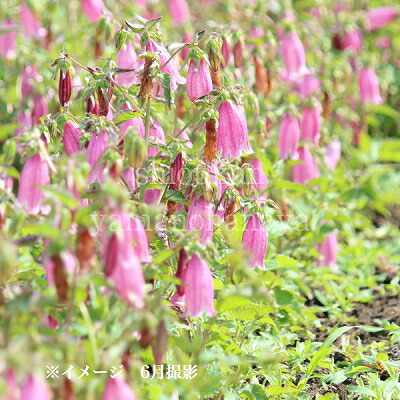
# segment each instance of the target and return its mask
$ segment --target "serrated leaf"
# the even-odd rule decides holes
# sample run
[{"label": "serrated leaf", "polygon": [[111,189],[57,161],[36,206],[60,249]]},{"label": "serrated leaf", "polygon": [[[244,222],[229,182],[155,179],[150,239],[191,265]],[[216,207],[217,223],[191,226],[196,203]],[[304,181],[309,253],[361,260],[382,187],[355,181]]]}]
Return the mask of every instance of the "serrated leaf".
[{"label": "serrated leaf", "polygon": [[347,385],[346,390],[350,392],[368,396],[370,396],[373,398],[378,398],[378,397],[372,390],[365,387],[357,386],[348,386]]}]

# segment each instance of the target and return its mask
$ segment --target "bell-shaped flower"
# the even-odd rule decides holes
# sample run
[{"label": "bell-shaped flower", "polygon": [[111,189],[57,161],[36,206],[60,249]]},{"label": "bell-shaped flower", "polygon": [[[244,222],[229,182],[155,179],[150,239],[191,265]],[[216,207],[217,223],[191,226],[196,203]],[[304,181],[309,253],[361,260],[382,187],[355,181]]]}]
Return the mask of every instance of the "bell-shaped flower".
[{"label": "bell-shaped flower", "polygon": [[46,29],[44,29],[40,21],[36,18],[27,4],[23,2],[20,7],[20,15],[22,30],[25,37],[32,37],[36,39],[42,39],[46,34]]},{"label": "bell-shaped flower", "polygon": [[117,229],[114,229],[114,221],[113,224],[113,232],[107,240],[105,247],[104,262],[104,270],[105,274],[114,285],[120,297],[125,301],[132,304],[136,307],[140,308],[144,306],[145,284],[144,278],[139,259],[134,248],[135,242],[134,232],[132,230],[130,215],[122,211],[116,211],[112,216],[117,218]]},{"label": "bell-shaped flower", "polygon": [[392,7],[388,7],[382,6],[384,7],[379,7],[371,9],[366,13],[367,21],[367,27],[370,32],[374,31],[386,25],[393,20],[399,15],[399,11]]},{"label": "bell-shaped flower", "polygon": [[189,231],[196,231],[200,233],[200,243],[205,244],[212,241],[213,237],[214,224],[213,211],[213,207],[211,203],[207,202],[203,196],[200,196],[197,200],[195,199],[191,204],[189,208],[188,213],[186,225],[186,229]]},{"label": "bell-shaped flower", "polygon": [[308,183],[309,181],[318,177],[319,173],[317,165],[311,153],[307,147],[303,146],[298,149],[298,158],[302,163],[297,164],[292,167],[292,181],[304,184]]},{"label": "bell-shaped flower", "polygon": [[300,138],[300,130],[298,120],[293,116],[288,113],[286,113],[280,125],[279,130],[278,144],[279,154],[280,159],[286,159],[290,156],[295,156]]},{"label": "bell-shaped flower", "polygon": [[359,80],[358,78],[361,103],[364,105],[369,104],[378,104],[382,103],[382,99],[380,95],[379,82],[374,70],[370,68],[362,68],[359,73]]},{"label": "bell-shaped flower", "polygon": [[210,316],[215,316],[215,310],[213,304],[214,294],[212,273],[207,263],[196,254],[193,254],[188,261],[184,276],[185,290],[186,313],[192,317],[199,317],[203,311]]},{"label": "bell-shaped flower", "polygon": [[[166,144],[165,135],[164,131],[162,127],[159,123],[157,119],[155,119],[149,131],[149,141],[159,144]],[[148,157],[150,157],[156,155],[159,151],[160,150],[156,147],[148,147],[148,151],[147,153]]]},{"label": "bell-shaped flower", "polygon": [[101,17],[108,12],[108,11],[104,4],[102,0],[82,0],[81,3],[82,9],[84,13],[91,23],[96,24]]},{"label": "bell-shaped flower", "polygon": [[260,194],[261,192],[260,200],[266,200],[266,195],[265,191],[268,187],[268,178],[265,174],[262,167],[262,164],[258,158],[256,157],[249,163],[253,166],[252,167],[254,174],[254,187]]},{"label": "bell-shaped flower", "polygon": [[333,140],[330,145],[326,146],[325,145],[324,151],[325,149],[325,155],[324,160],[325,164],[329,169],[333,171],[336,167],[336,166],[340,159],[341,155],[341,142],[338,140]]},{"label": "bell-shaped flower", "polygon": [[189,7],[186,0],[169,0],[168,3],[169,12],[170,12],[173,22],[174,26],[179,26],[188,21],[190,17],[190,12]]},{"label": "bell-shaped flower", "polygon": [[[137,55],[132,41],[127,41],[125,45],[118,53],[116,59],[116,63],[118,68],[129,69],[137,69],[142,62],[137,59]],[[134,84],[140,83],[140,79],[134,71],[130,72],[126,72],[119,74],[116,79],[119,85],[128,87]]]},{"label": "bell-shaped flower", "polygon": [[321,257],[317,261],[317,266],[328,266],[334,269],[338,269],[336,262],[337,255],[338,249],[337,236],[337,232],[335,231],[326,236],[325,240],[321,244],[317,245],[317,250],[321,253]]},{"label": "bell-shaped flower", "polygon": [[185,78],[180,75],[178,68],[175,62],[171,57],[167,50],[161,45],[157,43],[152,40],[148,40],[146,47],[146,51],[153,52],[158,52],[159,54],[161,67],[162,71],[170,75],[170,82],[171,90],[174,91],[177,89],[177,84],[183,84],[186,82]]},{"label": "bell-shaped flower", "polygon": [[318,145],[319,140],[320,136],[321,122],[321,106],[316,104],[312,106],[307,106],[303,109],[302,113],[302,117],[300,121],[300,129],[301,137],[302,141],[306,142],[310,142],[316,145]]},{"label": "bell-shaped flower", "polygon": [[64,125],[64,134],[62,138],[62,140],[65,150],[68,155],[71,155],[79,151],[79,140],[82,133],[82,131],[76,126],[73,123],[67,122]]},{"label": "bell-shaped flower", "polygon": [[47,163],[38,152],[35,155],[26,160],[21,172],[19,180],[18,197],[18,201],[27,208],[30,213],[35,214],[39,212],[44,199],[44,194],[38,186],[47,186],[50,182],[49,168]]},{"label": "bell-shaped flower", "polygon": [[21,389],[20,399],[23,400],[27,399],[32,400],[51,400],[52,396],[51,397],[51,392],[45,380],[32,374],[27,377],[27,378],[24,384]]},{"label": "bell-shaped flower", "polygon": [[16,39],[16,26],[10,18],[7,18],[4,22],[1,28],[6,32],[0,34],[0,56],[6,59],[8,59],[12,57],[14,53],[15,49]]},{"label": "bell-shaped flower", "polygon": [[304,47],[301,41],[296,32],[292,31],[283,36],[280,47],[283,60],[285,65],[286,75],[289,79],[296,79],[309,71],[306,65],[306,61]]},{"label": "bell-shaped flower", "polygon": [[259,218],[257,214],[253,214],[250,218],[248,222],[244,231],[242,239],[243,246],[243,250],[250,253],[250,260],[249,265],[251,269],[255,268],[256,266],[261,269],[265,270],[264,261],[268,245],[268,237],[267,233],[266,228]]},{"label": "bell-shaped flower", "polygon": [[89,164],[92,168],[89,177],[88,183],[90,184],[96,182],[102,183],[103,181],[104,166],[100,163],[100,159],[107,147],[108,141],[108,136],[107,131],[103,130],[98,133],[94,132],[88,146],[87,160]]},{"label": "bell-shaped flower", "polygon": [[231,102],[226,100],[221,103],[219,109],[219,119],[217,133],[217,152],[222,152],[222,158],[237,158],[241,156],[243,152],[246,153],[254,153],[249,144],[248,131],[245,113],[243,106]]},{"label": "bell-shaped flower", "polygon": [[341,41],[341,44],[342,50],[349,49],[353,50],[355,53],[359,53],[361,51],[362,43],[362,35],[360,29],[355,29],[357,30],[349,31],[345,32]]},{"label": "bell-shaped flower", "polygon": [[192,58],[189,64],[188,73],[186,83],[186,87],[189,98],[193,102],[199,98],[208,94],[212,91],[213,87],[212,81],[209,69],[207,64],[203,57],[197,62]]},{"label": "bell-shaped flower", "polygon": [[102,396],[102,400],[136,400],[136,396],[128,384],[124,380],[121,376],[116,376],[116,377],[108,379]]},{"label": "bell-shaped flower", "polygon": [[34,103],[32,111],[32,123],[35,124],[39,125],[41,123],[40,120],[42,117],[48,114],[48,104],[46,99],[44,95],[35,95],[34,98]]}]

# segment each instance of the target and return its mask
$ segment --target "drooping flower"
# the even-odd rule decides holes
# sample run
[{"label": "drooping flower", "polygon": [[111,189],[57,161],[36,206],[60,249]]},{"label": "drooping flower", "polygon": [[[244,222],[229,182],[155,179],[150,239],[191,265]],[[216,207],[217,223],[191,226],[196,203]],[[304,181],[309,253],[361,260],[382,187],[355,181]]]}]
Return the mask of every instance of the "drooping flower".
[{"label": "drooping flower", "polygon": [[213,86],[209,69],[205,60],[201,58],[197,66],[196,62],[193,58],[190,61],[187,78],[186,85],[187,92],[190,99],[193,102],[199,98],[208,94],[213,90]]},{"label": "drooping flower", "polygon": [[32,120],[33,124],[37,124],[38,126],[41,122],[40,121],[41,117],[42,117],[48,114],[48,104],[46,99],[44,95],[35,95],[34,98],[34,103],[32,111]]},{"label": "drooping flower", "polygon": [[135,177],[135,173],[133,168],[132,167],[128,167],[122,171],[122,176],[128,187],[131,192],[135,190],[136,186]]},{"label": "drooping flower", "polygon": [[[128,41],[122,49],[118,53],[116,60],[117,67],[127,69],[137,69],[142,62],[137,59],[137,55],[132,41]],[[126,86],[128,87],[134,84],[140,83],[140,79],[134,71],[118,74],[117,79],[117,83],[122,86]]]},{"label": "drooping flower", "polygon": [[185,293],[186,313],[192,317],[199,317],[203,311],[208,315],[211,316],[215,315],[215,310],[213,304],[214,294],[212,273],[207,263],[196,254],[193,254],[188,261],[184,276],[184,283],[186,284]]},{"label": "drooping flower", "polygon": [[20,7],[20,14],[22,29],[25,37],[33,37],[37,39],[43,38],[46,34],[46,29],[44,29],[41,23],[34,15],[26,3],[27,2],[23,2]]},{"label": "drooping flower", "polygon": [[136,307],[140,308],[144,306],[145,284],[144,278],[139,259],[134,248],[134,236],[131,227],[131,218],[126,212],[120,211],[116,211],[113,216],[118,218],[118,228],[108,239],[105,247],[104,264],[104,268],[105,274],[114,285],[120,297],[125,301],[132,304]]},{"label": "drooping flower", "polygon": [[296,79],[309,71],[306,65],[306,61],[304,47],[301,41],[296,32],[292,31],[283,36],[281,43],[281,51],[283,59],[285,65],[286,73],[289,79]]},{"label": "drooping flower", "polygon": [[260,197],[260,200],[266,200],[266,195],[265,191],[268,187],[268,178],[265,174],[263,170],[262,165],[259,159],[256,156],[250,163],[252,166],[254,173],[254,187],[258,192],[262,193]]},{"label": "drooping flower", "polygon": [[41,81],[41,77],[38,74],[35,67],[31,65],[26,65],[23,70],[21,76],[21,94],[22,98],[24,98],[30,94],[32,92],[33,88],[33,84]]},{"label": "drooping flower", "polygon": [[102,396],[102,400],[137,400],[134,393],[128,384],[124,381],[122,377],[118,376],[114,378],[109,378],[107,382]]},{"label": "drooping flower", "polygon": [[23,400],[27,399],[32,400],[51,400],[51,393],[49,388],[46,383],[43,379],[31,374],[27,378],[21,390],[20,399]]},{"label": "drooping flower", "polygon": [[380,7],[371,9],[366,13],[368,30],[372,32],[384,26],[390,22],[398,16],[399,12],[395,8],[391,7]]},{"label": "drooping flower", "polygon": [[173,60],[168,52],[162,45],[158,44],[152,40],[149,40],[146,45],[146,51],[153,52],[157,52],[159,53],[161,68],[162,66],[162,71],[170,75],[170,82],[171,90],[174,91],[177,89],[177,84],[185,84],[186,81],[185,78],[180,75],[178,68],[174,60]]},{"label": "drooping flower", "polygon": [[101,183],[103,182],[103,178],[104,166],[98,161],[106,149],[108,142],[108,136],[107,131],[103,130],[98,133],[94,132],[88,146],[87,160],[89,164],[92,168],[89,177],[88,183],[98,182]]},{"label": "drooping flower", "polygon": [[0,34],[0,56],[7,59],[13,55],[15,49],[16,39],[16,26],[10,18],[7,18],[4,22],[2,29],[6,31]]},{"label": "drooping flower", "polygon": [[326,146],[325,147],[325,155],[324,160],[325,164],[329,169],[333,171],[336,167],[336,166],[340,159],[341,153],[341,144],[339,140],[333,140],[330,145]]},{"label": "drooping flower", "polygon": [[212,241],[213,237],[214,222],[213,217],[213,208],[212,204],[206,201],[202,195],[198,199],[193,201],[189,207],[186,225],[186,229],[189,231],[196,231],[200,233],[200,243],[205,244]]},{"label": "drooping flower", "polygon": [[[162,127],[159,123],[157,119],[155,119],[149,131],[149,141],[160,144],[166,144],[165,135],[164,131]],[[148,157],[150,157],[156,155],[159,151],[160,150],[156,147],[149,147],[148,150]]]},{"label": "drooping flower", "polygon": [[360,29],[355,29],[357,30],[349,31],[345,32],[341,41],[342,50],[348,49],[352,49],[355,53],[359,53],[361,51],[362,41],[362,35]]},{"label": "drooping flower", "polygon": [[102,0],[82,0],[81,5],[82,5],[82,9],[87,18],[94,24],[96,24],[103,14],[107,13],[108,11],[104,4]]},{"label": "drooping flower", "polygon": [[143,225],[138,217],[133,217],[130,222],[131,222],[132,235],[134,243],[134,249],[136,254],[141,262],[147,263],[151,262],[151,256],[149,250],[149,246],[147,237],[146,232]]},{"label": "drooping flower", "polygon": [[337,254],[338,250],[337,237],[337,232],[335,231],[327,235],[325,239],[321,244],[317,245],[317,250],[321,253],[322,257],[317,260],[317,266],[328,266],[334,269],[338,269],[336,262]]},{"label": "drooping flower", "polygon": [[300,131],[299,124],[296,118],[288,113],[286,113],[280,125],[279,130],[278,146],[279,152],[279,157],[282,159],[286,159],[290,156],[294,156],[296,153],[298,145],[300,138]]},{"label": "drooping flower", "polygon": [[64,134],[62,138],[62,141],[67,154],[71,155],[79,151],[79,140],[82,133],[82,132],[78,127],[73,124],[67,121],[64,125]]},{"label": "drooping flower", "polygon": [[298,159],[302,161],[302,162],[293,166],[292,171],[292,181],[300,183],[305,184],[311,180],[317,178],[319,175],[318,167],[310,151],[306,146],[303,146],[298,149]]},{"label": "drooping flower", "polygon": [[50,182],[49,168],[47,163],[38,152],[35,155],[28,159],[26,161],[22,169],[19,180],[18,201],[26,207],[29,212],[35,214],[39,212],[44,198],[44,194],[39,186],[47,186]]},{"label": "drooping flower", "polygon": [[217,133],[217,152],[222,152],[221,158],[237,158],[241,156],[242,152],[247,153],[254,153],[249,144],[248,133],[246,118],[243,106],[231,102],[226,100],[222,102],[219,108],[219,121]]},{"label": "drooping flower", "polygon": [[374,70],[370,68],[362,68],[359,73],[359,80],[358,78],[360,94],[361,102],[363,105],[370,104],[378,104],[382,103],[382,99],[380,95],[379,82]]},{"label": "drooping flower", "polygon": [[268,237],[267,232],[265,227],[260,220],[257,214],[253,214],[250,218],[247,224],[243,234],[242,241],[244,251],[250,252],[250,260],[249,265],[251,269],[257,267],[265,271],[264,261],[268,245]]},{"label": "drooping flower", "polygon": [[20,398],[20,391],[16,378],[15,370],[13,369],[7,369],[5,375],[6,391],[4,400],[19,400]]},{"label": "drooping flower", "polygon": [[300,123],[300,127],[301,139],[306,142],[311,142],[318,146],[320,136],[321,122],[321,109],[320,105],[316,104],[311,107],[307,106],[303,109],[302,116]]},{"label": "drooping flower", "polygon": [[[120,130],[122,134],[124,134],[129,130],[127,129],[133,128],[143,139],[145,135],[145,128],[143,120],[140,116],[139,116],[132,118],[124,122],[120,125]],[[122,110],[128,110],[127,106],[125,104],[122,106]]]},{"label": "drooping flower", "polygon": [[190,11],[186,0],[169,0],[168,4],[170,13],[175,27],[183,24],[184,23],[189,20],[190,16]]}]

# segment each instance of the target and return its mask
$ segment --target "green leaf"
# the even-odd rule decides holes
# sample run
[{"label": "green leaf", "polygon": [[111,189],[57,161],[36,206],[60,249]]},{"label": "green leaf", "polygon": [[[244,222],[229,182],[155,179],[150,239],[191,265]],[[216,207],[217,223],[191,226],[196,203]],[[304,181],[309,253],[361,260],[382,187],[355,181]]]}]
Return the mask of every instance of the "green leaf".
[{"label": "green leaf", "polygon": [[296,267],[298,264],[298,262],[294,259],[288,256],[282,255],[277,255],[275,259],[276,262],[283,267]]},{"label": "green leaf", "polygon": [[11,123],[7,124],[4,124],[0,126],[0,141],[3,141],[12,136],[17,128],[18,128],[19,124],[15,123]]},{"label": "green leaf", "polygon": [[275,385],[273,385],[266,388],[266,393],[270,395],[279,395],[291,393],[299,393],[301,390],[297,388],[291,387],[283,387]]},{"label": "green leaf", "polygon": [[310,190],[305,187],[304,185],[297,183],[284,180],[279,180],[281,181],[275,181],[271,186],[284,189],[291,190],[303,193],[310,193]]},{"label": "green leaf", "polygon": [[347,385],[346,390],[353,393],[357,393],[357,394],[369,396],[373,398],[378,398],[378,397],[372,390],[367,388],[368,387],[354,386],[348,386]]},{"label": "green leaf", "polygon": [[289,291],[278,288],[275,288],[274,291],[276,300],[278,304],[278,305],[282,306],[291,304],[294,300],[294,295],[290,292]]},{"label": "green leaf", "polygon": [[143,114],[137,111],[124,111],[119,113],[115,116],[113,121],[117,126],[129,120],[139,116],[140,118],[141,116],[142,118]]}]

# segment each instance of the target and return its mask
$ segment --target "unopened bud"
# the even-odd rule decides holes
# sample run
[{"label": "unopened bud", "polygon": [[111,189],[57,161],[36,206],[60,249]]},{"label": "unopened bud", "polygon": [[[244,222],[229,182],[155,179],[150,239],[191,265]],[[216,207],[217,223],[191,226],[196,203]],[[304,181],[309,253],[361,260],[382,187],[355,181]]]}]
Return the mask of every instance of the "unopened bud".
[{"label": "unopened bud", "polygon": [[69,68],[65,71],[65,69],[61,67],[60,71],[59,82],[59,89],[58,91],[60,103],[62,107],[66,107],[68,106],[72,91],[72,87],[70,71]]},{"label": "unopened bud", "polygon": [[115,42],[115,46],[118,51],[122,49],[122,48],[126,42],[128,34],[126,30],[122,28],[123,29],[118,30],[115,35],[114,38]]},{"label": "unopened bud", "polygon": [[171,165],[170,172],[170,179],[171,189],[175,190],[179,190],[180,183],[182,178],[183,168],[183,159],[182,152],[180,152],[175,159]]},{"label": "unopened bud", "polygon": [[17,150],[17,145],[15,140],[8,139],[4,144],[3,147],[4,160],[4,164],[9,165],[13,163]]},{"label": "unopened bud", "polygon": [[165,321],[161,320],[157,327],[156,335],[156,339],[153,344],[152,349],[153,354],[156,365],[162,365],[168,346],[168,330],[167,332]]},{"label": "unopened bud", "polygon": [[142,164],[147,155],[146,150],[146,142],[138,135],[131,131],[129,131],[125,137],[125,152],[127,156],[129,165],[134,168],[139,168]]},{"label": "unopened bud", "polygon": [[254,172],[252,166],[248,164],[244,164],[242,168],[243,178],[243,184],[242,188],[245,195],[245,196],[249,196],[251,192],[253,186],[254,180]]},{"label": "unopened bud", "polygon": [[215,73],[219,68],[220,61],[222,58],[221,50],[222,42],[222,41],[220,37],[212,37],[208,42],[206,46],[206,51],[211,67],[211,68]]}]

